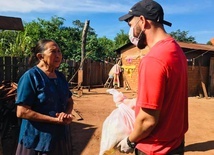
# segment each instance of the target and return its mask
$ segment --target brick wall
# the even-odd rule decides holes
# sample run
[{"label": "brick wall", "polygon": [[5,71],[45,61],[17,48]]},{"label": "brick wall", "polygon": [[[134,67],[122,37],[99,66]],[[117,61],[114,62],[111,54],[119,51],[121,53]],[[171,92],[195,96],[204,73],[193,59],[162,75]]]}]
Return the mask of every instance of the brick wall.
[{"label": "brick wall", "polygon": [[[197,66],[191,67],[193,66],[188,66],[188,95],[191,96],[197,96],[201,95],[205,96],[204,95],[202,87],[201,81],[205,83],[206,86],[208,85],[209,69],[208,67],[201,66],[201,72],[202,78],[201,78],[199,70],[199,67]],[[206,88],[207,91],[207,87]]]},{"label": "brick wall", "polygon": [[125,78],[127,82],[131,89],[132,90],[135,92],[137,91],[138,72],[138,69],[139,63],[141,59],[148,51],[148,49],[147,48],[142,50],[140,50],[136,47],[135,46],[131,46],[131,47],[121,52],[122,64],[123,72],[123,76],[124,82],[123,86],[126,87],[125,80]]},{"label": "brick wall", "polygon": [[[126,79],[132,91],[133,90],[135,92],[137,91],[138,71],[138,69],[139,63],[141,59],[148,51],[148,49],[140,50],[137,48],[133,46],[131,46],[131,47],[121,52],[122,63],[124,71],[123,70],[123,75]],[[199,70],[199,66],[188,66],[188,96],[197,96],[201,95],[204,96],[204,95],[201,83],[201,78]],[[202,79],[206,86],[206,90],[208,91],[207,84],[208,86],[209,76],[209,67],[207,67],[201,66],[201,69]],[[123,86],[126,87],[125,83],[124,82]],[[128,67],[130,70],[124,68]],[[134,69],[131,68],[135,67],[134,68]]]}]

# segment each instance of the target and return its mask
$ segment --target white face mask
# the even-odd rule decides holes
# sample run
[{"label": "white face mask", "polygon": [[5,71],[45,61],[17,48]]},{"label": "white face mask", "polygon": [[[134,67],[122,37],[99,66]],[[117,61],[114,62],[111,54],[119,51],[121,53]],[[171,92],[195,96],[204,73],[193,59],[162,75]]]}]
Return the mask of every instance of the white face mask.
[{"label": "white face mask", "polygon": [[[134,37],[134,28],[140,20],[139,19],[133,27],[130,27],[129,34],[129,38],[132,44],[135,44],[133,45],[137,46],[139,41],[139,37],[137,38],[138,37]],[[140,35],[139,34],[139,36],[140,36]]]},{"label": "white face mask", "polygon": [[[137,24],[139,21],[138,19],[138,22],[132,27],[130,27],[129,34],[129,39],[133,45],[137,46],[139,49],[142,49],[146,47],[147,45],[146,41],[146,37],[144,33],[143,34],[143,30],[142,29],[138,37],[135,37],[134,34],[134,28]],[[140,44],[139,42],[140,40]]]},{"label": "white face mask", "polygon": [[136,47],[138,45],[139,39],[139,38],[134,37],[134,27],[130,27],[129,34],[129,39],[133,45],[134,44]]}]

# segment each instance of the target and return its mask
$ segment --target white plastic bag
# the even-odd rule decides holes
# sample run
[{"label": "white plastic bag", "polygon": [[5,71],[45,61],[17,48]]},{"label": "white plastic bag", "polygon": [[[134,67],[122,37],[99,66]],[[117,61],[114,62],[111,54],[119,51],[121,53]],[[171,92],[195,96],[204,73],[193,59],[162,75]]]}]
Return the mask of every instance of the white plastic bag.
[{"label": "white plastic bag", "polygon": [[108,89],[105,91],[113,95],[113,101],[115,102],[116,106],[116,107],[123,102],[124,98],[125,100],[126,98],[123,94],[122,92],[119,92],[115,89]]},{"label": "white plastic bag", "polygon": [[108,89],[105,91],[113,95],[113,100],[115,103],[115,104],[117,108],[119,104],[123,103],[127,105],[129,107],[134,110],[136,103],[136,98],[128,99],[123,93],[118,91],[115,89]]},{"label": "white plastic bag", "polygon": [[[133,129],[135,117],[135,113],[132,106],[135,104],[136,100],[134,99],[128,100],[130,99],[125,99],[127,104],[123,103],[124,99],[117,103],[116,104],[117,108],[112,111],[110,115],[106,118],[103,124],[102,131],[100,147],[100,151],[99,155],[103,155],[112,154],[113,151],[114,153],[114,147],[122,140],[130,134]],[[111,92],[113,92],[118,95],[118,92],[114,90],[111,90]],[[113,101],[119,101],[117,99]],[[113,96],[114,100],[115,99],[114,97],[116,96]],[[121,93],[119,96],[121,97]]]}]

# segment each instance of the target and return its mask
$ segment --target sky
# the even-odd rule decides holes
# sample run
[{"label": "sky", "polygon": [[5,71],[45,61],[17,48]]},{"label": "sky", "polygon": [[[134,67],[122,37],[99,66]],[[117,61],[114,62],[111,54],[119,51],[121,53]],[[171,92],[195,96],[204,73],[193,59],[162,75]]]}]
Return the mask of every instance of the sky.
[{"label": "sky", "polygon": [[[90,21],[90,25],[95,31],[98,37],[106,37],[110,39],[114,39],[118,33],[122,30],[127,34],[129,30],[129,27],[126,22],[122,22],[118,20],[119,17],[127,13],[132,6],[140,0],[0,0],[0,15],[2,16],[17,17],[21,18],[23,22],[30,22],[39,18],[47,20],[51,20],[53,16],[61,17],[65,19],[63,26],[72,27],[72,21],[79,20],[85,24],[86,19]],[[197,43],[206,44],[212,38],[214,38],[214,0],[155,0],[163,7],[164,11],[164,18],[172,23],[172,27],[164,26],[167,32],[177,31],[179,29],[182,31],[187,31],[189,36],[193,36]]]}]

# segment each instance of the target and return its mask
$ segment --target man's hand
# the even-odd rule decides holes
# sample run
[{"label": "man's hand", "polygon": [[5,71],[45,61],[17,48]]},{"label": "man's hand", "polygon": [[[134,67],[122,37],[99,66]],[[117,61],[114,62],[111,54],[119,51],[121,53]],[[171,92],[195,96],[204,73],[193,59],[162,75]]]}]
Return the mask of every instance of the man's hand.
[{"label": "man's hand", "polygon": [[117,148],[118,148],[120,152],[125,153],[133,153],[134,149],[129,146],[127,142],[127,139],[128,137],[124,138],[117,146]]}]

